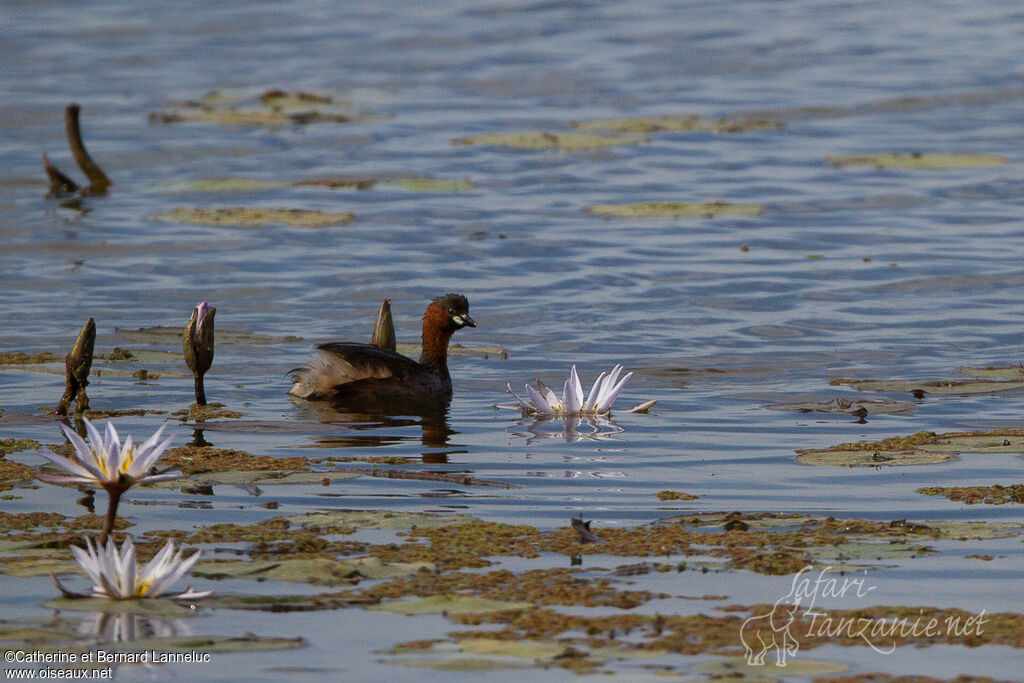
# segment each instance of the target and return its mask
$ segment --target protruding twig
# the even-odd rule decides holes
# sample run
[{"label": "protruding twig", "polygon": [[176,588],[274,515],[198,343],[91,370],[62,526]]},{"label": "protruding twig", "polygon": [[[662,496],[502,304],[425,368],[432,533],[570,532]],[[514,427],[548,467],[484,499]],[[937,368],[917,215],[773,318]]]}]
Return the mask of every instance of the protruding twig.
[{"label": "protruding twig", "polygon": [[93,356],[96,332],[94,318],[89,318],[82,328],[74,345],[65,358],[66,382],[65,391],[55,410],[55,414],[67,416],[71,402],[77,399],[76,412],[80,414],[87,410],[89,404],[85,389],[88,384],[88,377],[91,367]]},{"label": "protruding twig", "polygon": [[204,383],[204,376],[211,366],[214,356],[214,318],[217,308],[209,307],[206,301],[202,301],[195,308],[183,332],[182,345],[186,363],[194,376],[196,403],[201,406],[207,405]]},{"label": "protruding twig", "polygon": [[381,348],[392,351],[396,351],[396,335],[391,310],[391,303],[390,299],[383,299],[379,308],[371,340],[371,343]]},{"label": "protruding twig", "polygon": [[66,134],[70,148],[77,164],[89,179],[90,183],[88,190],[92,193],[103,193],[112,183],[106,175],[93,160],[88,153],[83,142],[79,122],[80,107],[75,102],[67,106],[65,110],[65,122]]},{"label": "protruding twig", "polygon": [[50,182],[50,190],[52,195],[60,195],[73,193],[78,191],[79,187],[76,183],[54,166],[50,162],[46,153],[44,151],[43,156],[44,167]]}]

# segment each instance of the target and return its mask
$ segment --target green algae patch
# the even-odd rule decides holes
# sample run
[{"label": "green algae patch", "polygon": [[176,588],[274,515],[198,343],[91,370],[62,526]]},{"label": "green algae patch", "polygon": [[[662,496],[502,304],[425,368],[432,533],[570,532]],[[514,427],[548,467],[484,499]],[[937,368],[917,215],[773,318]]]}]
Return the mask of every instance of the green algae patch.
[{"label": "green algae patch", "polygon": [[1010,503],[1024,504],[1024,484],[1016,484],[1008,486],[997,485],[987,486],[943,487],[928,487],[918,488],[917,492],[926,495],[937,495],[944,496],[953,501],[962,502],[968,505],[980,504],[999,505]]},{"label": "green algae patch", "polygon": [[382,660],[386,663],[411,668],[450,672],[479,672],[526,668],[527,665],[508,660],[465,657],[437,657],[435,658],[417,658]]},{"label": "green algae patch", "polygon": [[24,450],[34,450],[40,448],[41,444],[37,441],[30,439],[25,439],[7,438],[5,439],[0,439],[0,457],[8,453]]},{"label": "green algae patch", "polygon": [[737,133],[761,130],[772,130],[781,129],[784,124],[777,120],[732,118],[707,119],[696,115],[665,115],[659,116],[607,119],[572,123],[575,129],[589,131],[608,131],[619,133],[645,134],[663,132],[692,132]]},{"label": "green algae patch", "polygon": [[320,557],[304,557],[300,558],[286,558],[269,562],[234,561],[201,563],[192,571],[192,575],[212,579],[265,579],[325,586],[354,585],[365,579],[391,579],[433,567],[425,563],[387,564],[375,558],[369,557],[340,560]]},{"label": "green algae patch", "polygon": [[[472,357],[484,359],[494,358],[499,359],[508,359],[508,349],[499,345],[465,345],[458,343],[450,343],[448,349],[449,356]],[[398,342],[396,346],[397,352],[412,358],[416,358],[420,355],[422,348],[420,344]]]},{"label": "green algae patch", "polygon": [[209,472],[287,470],[293,471],[309,469],[309,461],[302,457],[292,457],[280,458],[269,456],[254,456],[244,451],[231,449],[222,449],[209,446],[182,446],[168,450],[161,460],[161,466],[179,468],[186,476]]},{"label": "green algae patch", "polygon": [[106,643],[98,646],[108,650],[115,650],[169,652],[194,651],[217,653],[279,650],[303,647],[308,643],[301,637],[292,638],[263,636],[247,633],[242,636],[213,636],[203,635],[147,638],[123,642]]},{"label": "green algae patch", "polygon": [[237,126],[264,126],[305,125],[317,123],[349,123],[383,117],[374,115],[352,102],[338,99],[329,93],[299,91],[289,92],[271,88],[256,96],[216,92],[208,93],[198,100],[189,101],[169,112],[154,112],[150,114],[150,120],[168,124],[200,122]]},{"label": "green algae patch", "polygon": [[859,417],[865,417],[872,414],[877,415],[894,415],[903,414],[913,411],[914,403],[903,401],[865,400],[850,401],[840,398],[836,398],[830,401],[810,401],[795,403],[766,405],[765,409],[809,413],[847,414]]},{"label": "green algae patch", "polygon": [[912,393],[918,399],[926,395],[953,396],[963,396],[1014,391],[1024,388],[1024,381],[970,380],[861,380],[840,378],[828,381],[831,386],[847,385],[859,391]]},{"label": "green algae patch", "polygon": [[365,609],[376,611],[385,611],[409,616],[420,614],[479,614],[491,612],[501,612],[512,610],[532,609],[534,604],[527,602],[510,602],[460,595],[438,595],[425,598],[406,600],[395,600],[369,606]]},{"label": "green algae patch", "polygon": [[1019,380],[1024,378],[1024,366],[1018,365],[1013,366],[987,366],[978,368],[972,367],[961,367],[957,368],[957,374],[964,376],[978,378],[1005,380]]},{"label": "green algae patch", "polygon": [[760,216],[764,211],[764,206],[759,204],[715,202],[700,203],[680,202],[646,202],[642,203],[590,205],[583,208],[588,212],[595,215],[606,216],[652,218],[667,217],[671,218],[688,217],[710,218],[721,215],[730,216]]},{"label": "green algae patch", "polygon": [[35,365],[60,362],[63,362],[63,358],[57,356],[50,352],[43,352],[32,354],[20,351],[0,352],[0,366],[17,365]]},{"label": "green algae patch", "polygon": [[452,145],[506,147],[530,150],[556,150],[573,153],[619,146],[641,144],[649,142],[647,136],[629,135],[601,135],[578,133],[553,133],[537,131],[533,132],[498,133],[459,138],[452,140]]},{"label": "green algae patch", "polygon": [[855,166],[872,166],[879,169],[890,168],[934,170],[983,167],[1008,164],[1008,158],[993,155],[961,153],[914,153],[908,154],[888,153],[878,154],[846,155],[826,156],[825,160],[836,167]]},{"label": "green algae patch", "polygon": [[469,523],[476,520],[466,515],[454,514],[447,515],[381,510],[373,511],[351,510],[333,510],[325,512],[320,512],[289,516],[280,519],[304,527],[313,527],[334,532],[339,528],[386,529],[438,528]]},{"label": "green algae patch", "polygon": [[251,208],[239,207],[210,209],[182,207],[154,214],[149,218],[159,220],[217,226],[221,225],[247,227],[258,227],[276,224],[305,228],[316,228],[347,224],[356,218],[352,212],[328,212],[313,210],[286,208]]},{"label": "green algae patch", "polygon": [[409,178],[384,181],[383,184],[390,185],[394,185],[413,192],[455,193],[475,189],[476,185],[466,180],[458,181],[421,177],[419,178]]},{"label": "green algae patch", "polygon": [[678,491],[662,490],[657,493],[656,496],[659,500],[664,501],[677,500],[684,501],[695,500],[699,498],[699,496]]},{"label": "green algae patch", "polygon": [[189,420],[198,421],[203,421],[217,419],[239,419],[245,416],[245,413],[226,409],[225,405],[217,402],[213,402],[206,405],[200,405],[194,402],[189,408],[176,411],[172,414],[178,421],[185,422]]},{"label": "green algae patch", "polygon": [[875,442],[844,443],[827,449],[803,449],[797,451],[796,461],[803,464],[833,466],[860,466],[933,464],[950,460],[960,453],[1024,453],[1024,430],[1000,429],[991,431],[957,432],[938,434],[931,432],[920,432],[904,437],[895,437]]},{"label": "green algae patch", "polygon": [[31,482],[33,478],[33,472],[30,467],[21,463],[6,460],[2,455],[3,451],[0,451],[0,491],[7,491],[17,485]]}]

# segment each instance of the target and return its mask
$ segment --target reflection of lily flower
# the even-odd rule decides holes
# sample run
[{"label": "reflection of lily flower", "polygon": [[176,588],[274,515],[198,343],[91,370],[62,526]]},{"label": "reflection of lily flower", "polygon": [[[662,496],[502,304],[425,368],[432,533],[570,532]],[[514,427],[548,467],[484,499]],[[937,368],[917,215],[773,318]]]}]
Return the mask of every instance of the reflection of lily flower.
[{"label": "reflection of lily flower", "polygon": [[[540,439],[561,438],[567,443],[573,443],[584,439],[597,441],[606,440],[614,440],[615,436],[626,431],[623,427],[604,417],[597,418],[593,417],[585,418],[570,416],[556,421],[549,416],[537,416],[527,427],[527,444]],[[548,431],[542,428],[549,424],[553,424],[559,429],[555,431]],[[580,428],[585,423],[591,431],[581,431]]]},{"label": "reflection of lily flower", "polygon": [[[536,389],[529,385],[525,385],[530,398],[529,402],[522,399],[512,390],[510,382],[507,386],[509,392],[517,401],[521,409],[526,413],[543,414],[559,416],[593,416],[606,415],[628,381],[633,376],[632,371],[619,379],[623,366],[619,363],[608,374],[602,372],[598,377],[585,401],[581,383],[574,364],[571,369],[570,376],[565,382],[561,399],[548,387],[538,380]],[[648,401],[632,408],[629,412],[640,412],[649,409],[657,401]]]},{"label": "reflection of lily flower", "polygon": [[[94,583],[92,596],[118,600],[159,597],[191,568],[201,555],[201,550],[186,559],[182,551],[175,552],[172,540],[139,571],[137,567],[135,548],[129,536],[119,550],[114,540],[110,539],[104,548],[97,548],[90,539],[86,539],[86,551],[72,545],[76,560]],[[189,588],[183,593],[171,597],[175,599],[198,599],[210,595],[212,591],[194,592]],[[68,591],[53,577],[58,588],[68,597],[87,597],[84,595]]]},{"label": "reflection of lily flower", "polygon": [[146,474],[170,445],[173,436],[159,443],[165,425],[161,426],[154,435],[139,445],[134,445],[129,435],[123,445],[112,421],[107,422],[105,436],[101,436],[98,430],[88,419],[83,419],[89,435],[88,443],[66,425],[60,425],[75,450],[75,459],[63,457],[46,449],[37,450],[38,454],[45,458],[52,464],[68,472],[71,476],[40,473],[34,475],[39,479],[50,483],[67,484],[98,485],[108,490],[112,488],[124,490],[137,483],[149,483],[173,479],[182,476],[178,471],[156,474]]}]

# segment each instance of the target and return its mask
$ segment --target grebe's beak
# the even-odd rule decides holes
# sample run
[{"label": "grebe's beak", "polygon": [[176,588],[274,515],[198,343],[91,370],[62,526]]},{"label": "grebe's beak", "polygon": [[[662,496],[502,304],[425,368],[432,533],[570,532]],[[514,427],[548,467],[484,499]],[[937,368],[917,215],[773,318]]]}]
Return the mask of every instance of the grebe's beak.
[{"label": "grebe's beak", "polygon": [[451,319],[457,326],[462,327],[478,327],[472,317],[467,314],[462,315],[454,315]]}]

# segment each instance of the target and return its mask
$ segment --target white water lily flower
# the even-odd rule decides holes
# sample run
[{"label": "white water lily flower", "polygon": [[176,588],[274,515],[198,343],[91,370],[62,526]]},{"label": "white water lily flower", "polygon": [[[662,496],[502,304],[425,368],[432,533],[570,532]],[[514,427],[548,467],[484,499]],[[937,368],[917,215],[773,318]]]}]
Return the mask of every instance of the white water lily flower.
[{"label": "white water lily flower", "polygon": [[[512,389],[510,382],[507,386],[508,390],[517,401],[521,409],[527,413],[561,416],[592,416],[609,414],[612,405],[634,373],[630,372],[618,379],[624,367],[620,364],[607,373],[602,372],[595,381],[587,398],[584,401],[584,392],[574,364],[569,377],[564,384],[561,399],[548,387],[538,380],[536,389],[529,385],[525,386],[531,401],[522,400]],[[631,411],[645,410],[654,405],[652,400],[635,407]]]},{"label": "white water lily flower", "polygon": [[66,425],[60,425],[75,450],[74,459],[64,457],[45,449],[35,451],[54,465],[68,472],[70,476],[39,473],[35,475],[38,479],[51,483],[100,486],[106,489],[115,488],[123,490],[137,483],[150,483],[178,478],[182,472],[177,471],[154,474],[148,473],[173,440],[173,435],[160,443],[160,438],[166,425],[162,425],[153,436],[140,445],[134,445],[129,435],[122,444],[112,421],[107,421],[104,437],[89,420],[84,419],[89,438],[88,443]]},{"label": "white water lily flower", "polygon": [[[201,550],[186,559],[182,551],[176,551],[171,540],[140,571],[137,567],[135,548],[129,536],[119,549],[113,539],[108,540],[105,548],[99,547],[86,537],[86,550],[72,546],[76,560],[94,583],[91,597],[102,597],[118,600],[160,597],[172,585],[188,572],[201,555]],[[169,597],[176,599],[197,599],[209,596],[213,591],[195,592],[190,587],[183,593]],[[66,590],[54,576],[57,587],[68,597],[89,597]]]}]

